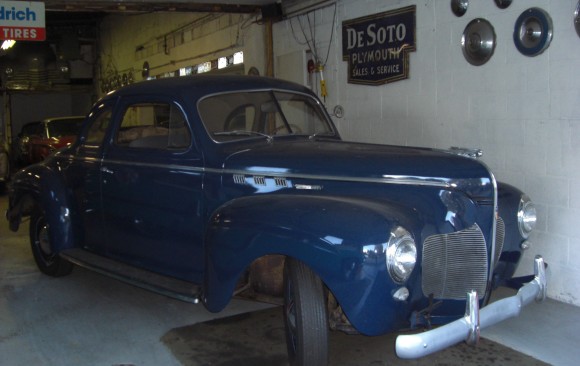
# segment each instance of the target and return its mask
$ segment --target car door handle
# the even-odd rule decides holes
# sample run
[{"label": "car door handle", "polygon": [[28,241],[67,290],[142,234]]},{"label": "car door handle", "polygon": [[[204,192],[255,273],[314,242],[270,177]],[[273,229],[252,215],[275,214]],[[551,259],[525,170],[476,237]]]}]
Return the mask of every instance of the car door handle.
[{"label": "car door handle", "polygon": [[101,166],[100,171],[104,173],[112,174],[115,172],[111,170],[106,167],[102,167]]}]

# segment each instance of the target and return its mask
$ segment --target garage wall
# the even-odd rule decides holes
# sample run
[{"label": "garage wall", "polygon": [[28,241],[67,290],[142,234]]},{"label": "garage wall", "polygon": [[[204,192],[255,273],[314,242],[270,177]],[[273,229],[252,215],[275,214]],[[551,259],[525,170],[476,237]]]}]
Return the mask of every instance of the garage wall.
[{"label": "garage wall", "polygon": [[86,115],[88,112],[93,102],[91,95],[87,93],[77,93],[73,94],[63,93],[13,93],[10,98],[11,103],[12,131],[12,137],[15,138],[20,131],[22,126],[27,123],[47,118],[54,117],[77,115]]},{"label": "garage wall", "polygon": [[105,18],[101,26],[101,39],[99,83],[115,74],[132,73],[135,81],[143,80],[141,71],[145,60],[150,64],[150,76],[160,75],[186,67],[209,61],[224,56],[229,56],[238,51],[244,51],[244,63],[247,69],[254,65],[263,75],[264,69],[263,27],[254,23],[255,15],[195,13],[152,13],[150,14],[122,15],[111,15]]},{"label": "garage wall", "polygon": [[[336,24],[324,76],[328,87],[327,106],[331,112],[335,105],[343,105],[345,118],[335,120],[344,138],[357,141],[445,148],[452,146],[476,147],[484,149],[483,161],[495,172],[497,178],[523,188],[538,205],[539,229],[531,238],[533,246],[527,253],[520,271],[530,273],[532,257],[537,253],[543,254],[549,264],[549,297],[580,306],[580,170],[577,165],[580,160],[580,87],[577,78],[580,61],[580,40],[573,27],[573,15],[577,0],[531,1],[514,1],[505,11],[497,8],[494,1],[470,1],[467,13],[461,19],[452,14],[449,1],[418,0],[414,1],[342,0],[338,2]],[[417,5],[417,51],[410,54],[410,79],[380,86],[361,86],[347,83],[347,63],[341,57],[341,21],[408,6]],[[314,35],[319,54],[324,55],[329,45],[335,7],[331,6],[276,24],[274,31],[276,57],[306,49],[300,23],[305,27],[307,36]],[[527,58],[516,50],[512,37],[515,21],[522,12],[532,6],[541,7],[551,15],[554,27],[552,44],[542,55]],[[461,36],[465,27],[472,19],[481,17],[491,22],[497,35],[497,46],[491,60],[483,66],[473,66],[464,59],[460,46]],[[308,29],[309,22],[314,25],[312,34]]]}]

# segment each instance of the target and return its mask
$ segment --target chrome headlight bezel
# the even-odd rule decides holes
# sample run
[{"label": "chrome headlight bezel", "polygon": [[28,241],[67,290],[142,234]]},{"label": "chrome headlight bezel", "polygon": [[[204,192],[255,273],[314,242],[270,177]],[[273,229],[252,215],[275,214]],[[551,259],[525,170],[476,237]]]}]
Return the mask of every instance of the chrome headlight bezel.
[{"label": "chrome headlight bezel", "polygon": [[522,195],[520,199],[517,215],[518,222],[518,226],[520,234],[526,240],[535,227],[537,220],[537,215],[536,208],[530,198],[526,195]]},{"label": "chrome headlight bezel", "polygon": [[414,269],[417,259],[417,249],[415,241],[410,233],[405,229],[401,227],[396,227],[391,233],[387,244],[386,257],[387,270],[393,281],[398,284],[402,284],[407,281]]}]

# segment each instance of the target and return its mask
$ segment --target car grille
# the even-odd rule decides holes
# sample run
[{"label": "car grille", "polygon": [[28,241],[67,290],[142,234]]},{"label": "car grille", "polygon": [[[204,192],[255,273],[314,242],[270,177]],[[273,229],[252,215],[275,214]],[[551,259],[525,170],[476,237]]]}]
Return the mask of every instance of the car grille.
[{"label": "car grille", "polygon": [[465,299],[467,291],[476,290],[480,299],[484,297],[487,283],[488,270],[487,249],[484,236],[478,225],[474,225],[464,230],[448,234],[440,234],[427,237],[423,245],[422,274],[422,289],[425,296],[433,295],[437,299]]},{"label": "car grille", "polygon": [[497,266],[503,247],[505,236],[505,225],[503,219],[500,217],[498,217],[496,229],[496,240],[495,244],[496,246],[495,250],[494,263],[494,267]]}]

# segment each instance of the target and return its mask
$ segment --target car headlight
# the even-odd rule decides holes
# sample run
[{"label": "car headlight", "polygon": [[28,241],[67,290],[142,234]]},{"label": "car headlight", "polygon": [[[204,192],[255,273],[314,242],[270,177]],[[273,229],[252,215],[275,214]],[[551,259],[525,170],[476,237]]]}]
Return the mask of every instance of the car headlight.
[{"label": "car headlight", "polygon": [[517,216],[518,218],[518,225],[520,233],[523,238],[528,238],[531,231],[535,228],[537,219],[537,215],[535,206],[530,199],[530,198],[525,195],[523,195],[520,200]]},{"label": "car headlight", "polygon": [[388,272],[391,277],[396,283],[401,284],[407,280],[413,271],[417,257],[417,252],[414,239],[408,231],[401,227],[397,227],[392,231],[387,245],[386,258]]}]

